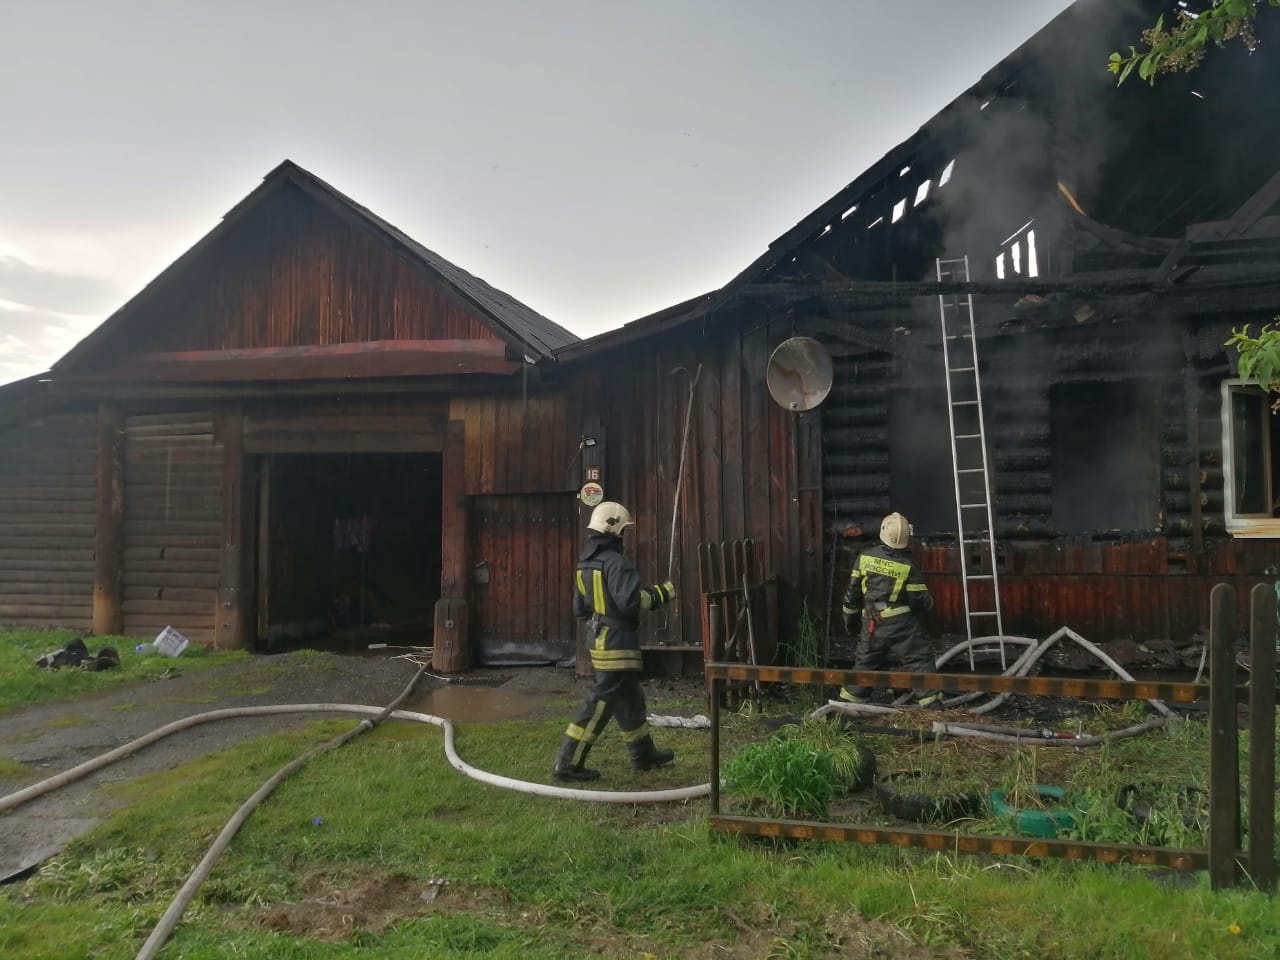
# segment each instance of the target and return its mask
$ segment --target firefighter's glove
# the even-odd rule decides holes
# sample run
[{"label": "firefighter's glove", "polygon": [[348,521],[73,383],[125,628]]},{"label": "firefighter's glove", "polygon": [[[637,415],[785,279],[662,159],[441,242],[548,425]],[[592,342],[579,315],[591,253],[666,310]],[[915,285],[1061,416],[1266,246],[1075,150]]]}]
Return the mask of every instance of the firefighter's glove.
[{"label": "firefighter's glove", "polygon": [[670,580],[662,584],[640,589],[640,605],[642,610],[650,610],[664,605],[676,597],[676,590],[674,585]]},{"label": "firefighter's glove", "polygon": [[851,611],[847,608],[842,608],[842,619],[846,635],[852,636],[860,632],[861,618],[857,611]]}]

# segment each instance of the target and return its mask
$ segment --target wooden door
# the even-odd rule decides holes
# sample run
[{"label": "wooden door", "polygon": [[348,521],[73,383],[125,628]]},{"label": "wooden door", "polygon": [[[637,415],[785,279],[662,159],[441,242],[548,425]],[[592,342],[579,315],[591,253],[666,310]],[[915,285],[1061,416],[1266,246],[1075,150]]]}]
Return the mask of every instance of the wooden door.
[{"label": "wooden door", "polygon": [[572,570],[579,533],[576,501],[572,493],[475,496],[471,498],[472,574],[472,639],[479,661],[486,664],[572,662],[576,656],[576,632],[571,605]]}]

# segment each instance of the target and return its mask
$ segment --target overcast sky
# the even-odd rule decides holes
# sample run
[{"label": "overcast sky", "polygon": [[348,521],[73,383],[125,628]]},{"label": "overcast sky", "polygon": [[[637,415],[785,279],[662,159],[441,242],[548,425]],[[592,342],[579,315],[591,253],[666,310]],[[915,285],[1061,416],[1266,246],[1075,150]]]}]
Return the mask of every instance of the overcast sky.
[{"label": "overcast sky", "polygon": [[793,224],[907,136],[1066,6],[1067,0],[519,0],[0,0],[0,383],[42,371],[207,232],[283,158],[297,162],[429,247],[584,337],[722,285]]}]

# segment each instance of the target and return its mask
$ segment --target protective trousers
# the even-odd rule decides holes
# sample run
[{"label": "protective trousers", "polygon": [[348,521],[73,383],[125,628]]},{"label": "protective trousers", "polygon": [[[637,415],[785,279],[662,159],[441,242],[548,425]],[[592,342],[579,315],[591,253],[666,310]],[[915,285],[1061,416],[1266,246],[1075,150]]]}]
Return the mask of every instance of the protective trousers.
[{"label": "protective trousers", "polygon": [[641,683],[643,673],[636,671],[599,671],[595,674],[592,688],[566,730],[555,763],[557,775],[576,771],[581,772],[592,747],[611,719],[615,718],[629,753],[632,765],[637,769],[649,769],[671,761],[671,751],[660,751],[655,748],[647,722],[647,706]]},{"label": "protective trousers", "polygon": [[[928,638],[914,614],[907,613],[872,623],[865,618],[854,656],[855,668],[861,670],[882,670],[889,666],[907,672],[926,673],[935,672],[936,665]],[[842,693],[847,698],[864,698],[872,692],[870,687],[847,687]],[[917,697],[924,696],[928,691],[916,689]]]}]

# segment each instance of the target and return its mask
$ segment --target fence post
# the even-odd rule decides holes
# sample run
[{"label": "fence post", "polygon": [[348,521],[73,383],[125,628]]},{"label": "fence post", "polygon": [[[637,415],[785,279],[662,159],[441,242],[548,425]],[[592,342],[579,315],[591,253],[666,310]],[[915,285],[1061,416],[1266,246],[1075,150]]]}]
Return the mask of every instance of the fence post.
[{"label": "fence post", "polygon": [[1248,798],[1249,826],[1248,856],[1249,872],[1258,889],[1270,891],[1275,888],[1274,823],[1276,671],[1277,599],[1272,584],[1256,584],[1251,593],[1250,679],[1249,702],[1249,794]]},{"label": "fence post", "polygon": [[1226,583],[1213,586],[1210,597],[1210,706],[1209,783],[1210,789],[1209,868],[1211,887],[1216,890],[1233,886],[1237,878],[1237,858],[1240,840],[1237,713],[1235,695],[1235,679],[1236,667],[1233,648],[1236,635],[1236,599],[1234,588]]}]

